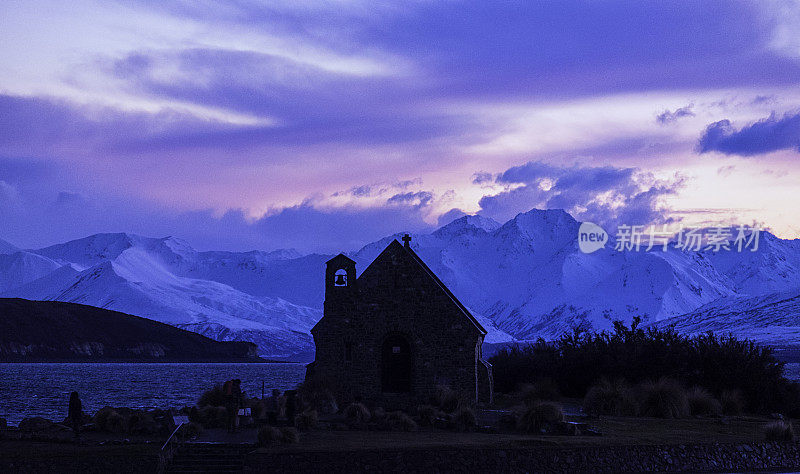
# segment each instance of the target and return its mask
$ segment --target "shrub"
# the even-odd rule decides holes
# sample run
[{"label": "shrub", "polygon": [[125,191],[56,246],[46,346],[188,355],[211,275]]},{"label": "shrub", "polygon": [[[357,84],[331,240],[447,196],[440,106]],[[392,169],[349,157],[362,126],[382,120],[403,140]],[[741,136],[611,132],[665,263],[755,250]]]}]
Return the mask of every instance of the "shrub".
[{"label": "shrub", "polygon": [[591,416],[605,415],[624,416],[632,416],[636,415],[637,409],[635,401],[630,388],[624,380],[618,379],[612,382],[604,378],[596,385],[591,387],[584,398],[583,405],[584,412]]},{"label": "shrub", "polygon": [[731,335],[719,336],[712,334],[685,336],[677,333],[673,327],[639,327],[640,319],[635,317],[630,327],[616,321],[612,332],[589,333],[578,328],[555,341],[540,340],[532,344],[513,346],[499,352],[491,358],[496,392],[511,393],[521,384],[544,378],[552,378],[562,395],[569,397],[582,397],[602,376],[610,380],[624,378],[633,384],[664,377],[678,380],[687,386],[700,386],[716,394],[726,390],[741,390],[746,409],[765,413],[780,412],[791,414],[793,409],[800,417],[800,387],[783,376],[783,364],[775,358],[773,349],[748,340],[740,340]]},{"label": "shrub", "polygon": [[339,409],[332,389],[335,385],[334,381],[327,377],[317,374],[307,378],[303,383],[298,386],[298,391],[304,401],[320,413],[325,414],[336,413]]},{"label": "shrub", "polygon": [[371,415],[369,409],[365,405],[361,403],[356,402],[352,403],[345,408],[344,413],[345,418],[351,423],[356,423],[360,424],[365,423],[370,420]]},{"label": "shrub", "polygon": [[223,391],[222,386],[216,385],[211,389],[206,391],[202,394],[198,400],[197,405],[198,407],[211,406],[222,406],[226,404],[226,397]]},{"label": "shrub", "polygon": [[272,426],[264,426],[259,429],[257,437],[257,443],[259,447],[265,447],[267,446],[281,443],[283,440],[283,434],[280,429]]},{"label": "shrub", "polygon": [[550,402],[543,402],[539,401],[532,404],[524,408],[520,414],[517,423],[517,428],[526,433],[537,433],[555,423],[563,421],[564,417],[563,412],[560,405]]},{"label": "shrub", "polygon": [[386,422],[390,430],[397,431],[416,431],[418,427],[416,422],[406,414],[400,411],[397,411],[387,414]]},{"label": "shrub", "polygon": [[126,424],[125,419],[122,415],[115,411],[110,413],[106,419],[105,426],[105,431],[112,433],[124,433],[127,427]]},{"label": "shrub", "polygon": [[743,397],[740,390],[723,390],[720,397],[722,413],[726,415],[739,415],[743,412],[745,404]]},{"label": "shrub", "polygon": [[281,442],[288,444],[294,444],[299,442],[299,435],[297,429],[293,427],[281,427],[280,430],[281,438]]},{"label": "shrub", "polygon": [[444,412],[435,407],[431,405],[420,405],[415,408],[420,419],[420,424],[424,426],[432,426],[435,420],[444,418],[445,416]]},{"label": "shrub", "polygon": [[477,424],[475,413],[468,407],[463,407],[456,410],[450,417],[450,426],[459,431],[465,431],[475,427]]},{"label": "shrub", "polygon": [[372,411],[371,415],[371,420],[375,422],[380,422],[385,420],[387,416],[387,414],[384,408],[380,407],[375,407]]},{"label": "shrub", "polygon": [[107,421],[112,414],[117,413],[115,409],[107,406],[97,411],[92,420],[95,425],[99,431],[108,431],[107,426],[108,426]]},{"label": "shrub", "polygon": [[182,438],[187,439],[194,438],[203,432],[203,428],[201,424],[194,422],[190,422],[190,423],[182,425],[178,432],[178,433]]},{"label": "shrub", "polygon": [[647,382],[640,384],[638,389],[639,397],[639,412],[641,416],[647,416],[661,418],[683,418],[689,415],[689,406],[685,390],[681,384],[674,380],[666,378],[662,378],[655,382]]},{"label": "shrub", "polygon": [[521,384],[515,394],[515,398],[526,404],[530,404],[536,401],[545,400],[553,401],[560,398],[558,387],[552,379],[548,378],[543,378],[531,383],[527,383]]},{"label": "shrub", "polygon": [[689,390],[686,395],[690,414],[694,416],[702,415],[709,416],[718,416],[722,414],[722,407],[720,403],[711,393],[704,389],[696,386]]},{"label": "shrub", "polygon": [[434,393],[433,404],[445,412],[450,413],[454,412],[459,407],[459,397],[457,392],[453,390],[448,386],[442,385],[438,385],[436,388]]},{"label": "shrub", "polygon": [[312,409],[308,409],[296,416],[296,420],[295,425],[301,430],[307,430],[315,427],[318,421],[318,414],[316,410]]},{"label": "shrub", "polygon": [[222,406],[205,406],[197,411],[197,417],[199,422],[206,428],[221,428],[227,426],[227,409]]},{"label": "shrub", "polygon": [[769,423],[764,426],[764,434],[767,441],[792,441],[794,438],[794,431],[792,423],[789,421],[780,420]]}]

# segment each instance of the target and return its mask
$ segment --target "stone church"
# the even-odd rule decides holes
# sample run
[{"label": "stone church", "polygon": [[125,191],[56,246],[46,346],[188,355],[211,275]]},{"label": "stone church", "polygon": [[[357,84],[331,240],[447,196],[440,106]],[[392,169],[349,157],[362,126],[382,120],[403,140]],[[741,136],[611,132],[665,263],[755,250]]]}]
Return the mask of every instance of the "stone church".
[{"label": "stone church", "polygon": [[359,399],[387,407],[426,403],[439,385],[447,385],[468,399],[478,402],[492,402],[492,366],[482,358],[482,345],[486,332],[484,328],[410,247],[410,237],[406,234],[403,246],[395,239],[357,278],[355,262],[342,254],[328,261],[325,276],[324,316],[311,330],[316,346],[316,359],[308,368],[307,377],[318,377],[330,385],[340,404]]}]

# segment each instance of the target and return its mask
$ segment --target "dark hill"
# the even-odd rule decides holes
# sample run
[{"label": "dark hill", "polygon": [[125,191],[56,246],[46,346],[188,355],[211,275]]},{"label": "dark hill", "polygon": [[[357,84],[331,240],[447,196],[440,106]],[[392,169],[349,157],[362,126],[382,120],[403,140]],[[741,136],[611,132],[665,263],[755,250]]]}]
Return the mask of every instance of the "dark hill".
[{"label": "dark hill", "polygon": [[201,335],[148,319],[90,306],[63,302],[0,298],[0,362],[57,361],[159,361],[184,362],[213,361],[217,362],[258,361],[255,344],[247,342],[219,342]]}]

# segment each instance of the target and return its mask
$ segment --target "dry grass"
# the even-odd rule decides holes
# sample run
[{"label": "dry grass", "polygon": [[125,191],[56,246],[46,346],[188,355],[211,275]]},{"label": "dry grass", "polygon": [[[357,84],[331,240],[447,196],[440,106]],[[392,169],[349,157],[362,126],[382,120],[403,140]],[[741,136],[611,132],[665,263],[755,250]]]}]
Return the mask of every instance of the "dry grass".
[{"label": "dry grass", "polygon": [[610,381],[606,379],[602,379],[598,384],[590,388],[585,397],[583,403],[583,408],[586,413],[592,416],[606,415],[621,416],[632,416],[636,414],[637,410],[637,405],[630,387],[622,380]]},{"label": "dry grass", "polygon": [[791,422],[782,420],[777,420],[765,425],[763,430],[764,432],[765,439],[769,441],[793,441],[795,436],[793,426]]}]

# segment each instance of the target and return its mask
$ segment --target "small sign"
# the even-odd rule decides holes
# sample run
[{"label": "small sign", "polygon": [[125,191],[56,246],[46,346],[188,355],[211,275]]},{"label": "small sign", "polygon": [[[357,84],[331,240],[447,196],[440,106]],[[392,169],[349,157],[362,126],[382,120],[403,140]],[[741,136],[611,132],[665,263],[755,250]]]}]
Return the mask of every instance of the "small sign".
[{"label": "small sign", "polygon": [[239,409],[238,414],[240,416],[251,416],[251,408],[247,407],[249,408],[243,408]]},{"label": "small sign", "polygon": [[186,424],[190,423],[189,422],[189,417],[186,415],[174,415],[173,419],[176,425],[180,425],[181,423]]}]

